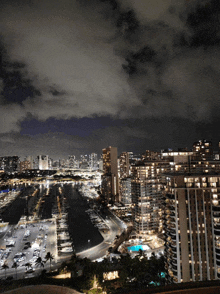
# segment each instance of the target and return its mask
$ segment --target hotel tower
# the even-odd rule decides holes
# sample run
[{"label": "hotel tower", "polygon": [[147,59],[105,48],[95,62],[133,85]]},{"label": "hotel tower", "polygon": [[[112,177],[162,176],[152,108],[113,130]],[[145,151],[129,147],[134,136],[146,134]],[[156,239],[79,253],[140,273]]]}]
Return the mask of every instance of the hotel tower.
[{"label": "hotel tower", "polygon": [[166,267],[168,274],[168,280],[173,281],[177,283],[194,281],[209,280],[220,278],[220,175],[216,174],[211,175],[205,174],[186,174],[172,174],[166,175],[165,196],[165,216],[164,220],[165,238],[165,245]]}]

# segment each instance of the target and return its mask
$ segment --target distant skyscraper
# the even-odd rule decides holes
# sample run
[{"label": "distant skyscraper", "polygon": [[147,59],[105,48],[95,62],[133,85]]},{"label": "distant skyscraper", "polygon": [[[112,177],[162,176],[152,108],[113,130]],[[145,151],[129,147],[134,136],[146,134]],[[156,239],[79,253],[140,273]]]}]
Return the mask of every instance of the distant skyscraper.
[{"label": "distant skyscraper", "polygon": [[118,201],[118,176],[117,155],[117,148],[115,147],[109,147],[105,149],[103,149],[103,173],[104,173],[102,177],[102,192],[105,197],[107,204],[110,200],[114,201]]},{"label": "distant skyscraper", "polygon": [[39,155],[38,158],[38,165],[40,170],[48,170],[49,166],[48,168],[48,155]]},{"label": "distant skyscraper", "polygon": [[29,161],[30,165],[30,169],[33,169],[34,167],[34,161],[33,156],[26,156],[24,161]]},{"label": "distant skyscraper", "polygon": [[122,152],[120,155],[118,162],[119,174],[119,202],[123,203],[125,205],[131,204],[131,178],[129,178],[130,170],[130,165],[129,160],[130,156],[129,152]]},{"label": "distant skyscraper", "polygon": [[119,197],[120,202],[124,205],[130,205],[132,204],[131,189],[131,178],[129,177],[121,179],[120,180],[119,194],[120,199]]},{"label": "distant skyscraper", "polygon": [[48,169],[51,169],[49,170],[53,169],[53,159],[52,158],[48,158]]},{"label": "distant skyscraper", "polygon": [[103,160],[101,158],[98,162],[98,166],[100,171],[103,171]]},{"label": "distant skyscraper", "polygon": [[19,171],[22,172],[28,170],[32,169],[31,168],[31,163],[30,162],[26,160],[27,161],[21,161],[19,165],[20,166]]},{"label": "distant skyscraper", "polygon": [[89,157],[89,165],[91,169],[97,169],[98,167],[98,155],[96,153],[92,153]]},{"label": "distant skyscraper", "polygon": [[4,156],[6,157],[1,157],[0,159],[0,163],[1,169],[8,173],[10,173],[15,172],[19,170],[19,165],[20,161],[18,156]]},{"label": "distant skyscraper", "polygon": [[70,155],[69,158],[69,167],[70,169],[74,169],[75,167],[75,158],[76,160],[75,155]]},{"label": "distant skyscraper", "polygon": [[129,152],[123,152],[120,154],[119,161],[119,171],[120,179],[124,178],[129,176],[130,169],[129,158]]}]

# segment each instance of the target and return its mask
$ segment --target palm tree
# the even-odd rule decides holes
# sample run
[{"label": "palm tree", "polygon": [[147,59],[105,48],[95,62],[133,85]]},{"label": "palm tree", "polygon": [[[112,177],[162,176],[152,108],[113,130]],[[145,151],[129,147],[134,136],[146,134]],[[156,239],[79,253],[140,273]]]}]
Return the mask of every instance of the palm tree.
[{"label": "palm tree", "polygon": [[3,265],[2,264],[2,269],[6,270],[5,271],[5,280],[6,278],[6,271],[9,267],[5,261]]},{"label": "palm tree", "polygon": [[47,263],[48,259],[50,262],[50,272],[51,270],[51,264],[53,259],[54,259],[53,255],[49,252],[48,251],[45,257]]},{"label": "palm tree", "polygon": [[41,257],[39,256],[36,260],[35,262],[36,266],[44,267],[44,263]]},{"label": "palm tree", "polygon": [[17,270],[18,266],[19,266],[17,262],[14,262],[12,266],[12,268],[15,268],[16,274],[16,280],[17,278]]},{"label": "palm tree", "polygon": [[30,262],[26,262],[28,263],[25,263],[25,266],[28,270],[28,268],[32,268],[32,264]]}]

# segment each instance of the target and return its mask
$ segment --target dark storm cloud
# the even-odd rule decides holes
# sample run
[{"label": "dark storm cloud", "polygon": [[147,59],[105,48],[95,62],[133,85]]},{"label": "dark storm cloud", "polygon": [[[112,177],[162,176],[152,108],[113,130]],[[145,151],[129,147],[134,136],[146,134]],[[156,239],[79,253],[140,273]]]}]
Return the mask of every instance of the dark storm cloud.
[{"label": "dark storm cloud", "polygon": [[34,87],[40,91],[41,96],[30,97],[23,102],[24,111],[32,114],[41,120],[45,120],[50,117],[65,118],[91,116],[95,114],[105,114],[114,116],[117,112],[119,105],[125,104],[134,105],[139,103],[132,93],[132,90],[127,82],[127,78],[121,67],[124,58],[114,55],[114,45],[110,40],[114,37],[115,31],[110,20],[106,21],[100,12],[100,4],[96,8],[82,7],[75,1],[63,1],[61,5],[60,1],[36,1],[30,5],[23,5],[19,7],[11,5],[4,8],[1,14],[2,35],[11,59],[24,63],[27,69],[27,75],[32,81]]},{"label": "dark storm cloud", "polygon": [[[20,130],[20,123],[28,116],[46,122],[49,118],[62,119],[108,116],[126,121],[135,117],[140,125],[109,128],[110,139],[118,145],[127,144],[132,148],[139,142],[143,145],[150,141],[159,142],[160,125],[152,123],[156,120],[166,124],[172,134],[175,133],[175,126],[170,121],[190,121],[195,127],[198,122],[211,121],[220,108],[219,98],[220,60],[219,43],[220,33],[219,18],[220,6],[216,0],[190,0],[135,0],[49,1],[7,1],[8,5],[3,5],[0,14],[0,31],[6,62],[2,65],[0,109],[1,121],[0,133]],[[75,137],[79,149],[84,143],[92,148],[98,140],[113,145],[104,134],[102,129],[89,136],[88,141],[79,137]],[[144,121],[144,126],[151,125],[155,130],[141,128]],[[45,136],[40,139],[47,141]],[[100,131],[103,137],[98,136]]]}]

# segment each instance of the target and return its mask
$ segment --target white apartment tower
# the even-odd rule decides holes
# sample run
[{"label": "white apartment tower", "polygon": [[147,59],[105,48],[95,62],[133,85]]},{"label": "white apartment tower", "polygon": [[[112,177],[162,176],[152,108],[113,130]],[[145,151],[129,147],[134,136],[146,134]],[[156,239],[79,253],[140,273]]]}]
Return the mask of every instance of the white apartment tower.
[{"label": "white apartment tower", "polygon": [[131,185],[132,201],[134,205],[134,228],[137,235],[149,235],[155,233],[160,233],[162,230],[162,226],[163,222],[162,218],[163,214],[162,199],[161,185],[160,181],[161,169],[161,162],[152,162],[150,161],[140,165],[132,166],[132,183]]},{"label": "white apartment tower", "polygon": [[196,174],[184,174],[167,174],[166,178],[165,195],[166,196],[165,219],[164,227],[165,231],[165,248],[166,266],[168,273],[168,279],[178,283],[185,282],[218,279],[220,278],[220,175]]},{"label": "white apartment tower", "polygon": [[49,166],[48,168],[48,155],[39,155],[38,158],[39,169],[42,170],[48,170]]}]

